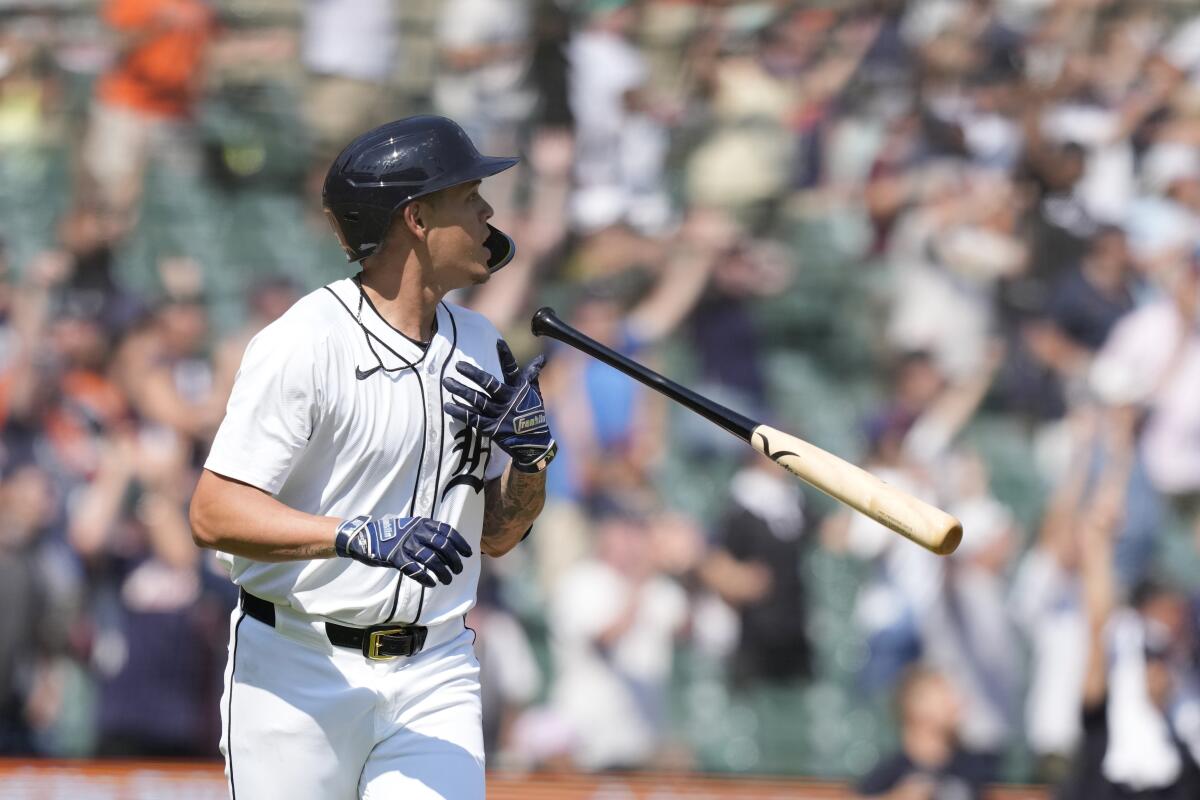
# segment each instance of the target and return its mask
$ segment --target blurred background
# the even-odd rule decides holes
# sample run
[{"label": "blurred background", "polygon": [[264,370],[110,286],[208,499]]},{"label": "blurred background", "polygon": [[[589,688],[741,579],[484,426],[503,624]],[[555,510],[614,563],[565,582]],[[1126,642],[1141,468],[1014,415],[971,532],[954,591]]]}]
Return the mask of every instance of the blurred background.
[{"label": "blurred background", "polygon": [[524,361],[547,345],[527,333],[530,312],[546,303],[588,334],[753,417],[802,436],[959,515],[967,533],[956,555],[941,560],[807,489],[721,431],[576,353],[551,346],[542,383],[560,445],[546,510],[526,544],[488,566],[470,624],[479,631],[489,768],[501,773],[665,771],[797,776],[843,782],[864,793],[935,799],[947,784],[1041,783],[1087,798],[1098,781],[1148,791],[1191,786],[1200,737],[1200,256],[1200,7],[1189,0],[830,0],[823,2],[660,0],[3,0],[0,4],[0,714],[0,754],[23,758],[216,758],[220,687],[234,587],[191,539],[185,509],[247,340],[301,295],[351,273],[320,208],[320,184],[333,155],[356,134],[384,120],[432,110],[458,120],[485,154],[521,154],[520,167],[488,180],[483,192],[519,246],[518,259],[478,291],[453,298],[490,316]]}]

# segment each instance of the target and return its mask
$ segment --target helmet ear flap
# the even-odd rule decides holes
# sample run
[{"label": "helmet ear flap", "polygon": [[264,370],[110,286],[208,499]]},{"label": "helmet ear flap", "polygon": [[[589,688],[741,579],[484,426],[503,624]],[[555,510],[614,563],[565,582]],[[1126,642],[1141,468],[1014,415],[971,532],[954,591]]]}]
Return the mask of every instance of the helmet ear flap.
[{"label": "helmet ear flap", "polygon": [[489,252],[488,267],[490,272],[495,272],[510,262],[515,255],[516,249],[515,242],[506,234],[488,223],[489,235],[483,244]]},{"label": "helmet ear flap", "polygon": [[324,211],[326,218],[334,232],[341,247],[346,254],[348,261],[352,262],[358,259],[354,248],[348,239],[344,224],[330,208],[326,207]]},{"label": "helmet ear flap", "polygon": [[385,238],[391,223],[391,215],[386,210],[363,204],[354,204],[334,210],[326,207],[325,214],[350,262],[360,261],[373,253]]}]

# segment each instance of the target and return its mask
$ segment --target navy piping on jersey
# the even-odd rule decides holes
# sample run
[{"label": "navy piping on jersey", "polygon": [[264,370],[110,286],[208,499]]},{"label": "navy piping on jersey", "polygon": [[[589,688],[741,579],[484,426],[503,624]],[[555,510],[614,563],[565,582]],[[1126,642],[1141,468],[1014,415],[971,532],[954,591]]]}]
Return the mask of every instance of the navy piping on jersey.
[{"label": "navy piping on jersey", "polygon": [[[405,516],[414,516],[416,512],[416,502],[418,490],[421,482],[420,478],[423,465],[423,459],[426,442],[428,422],[424,389],[419,370],[413,370],[421,397],[422,421],[419,456],[408,514]],[[398,607],[398,601],[404,575],[398,572],[392,607],[384,620],[391,622]],[[424,601],[425,589],[424,584],[418,584],[421,588],[421,594],[417,614],[418,618]]]},{"label": "navy piping on jersey", "polygon": [[[453,315],[449,308],[444,303],[440,303],[445,310],[451,321],[451,348],[443,363],[438,383],[439,402],[438,409],[442,408],[444,400],[444,391],[442,383],[447,368],[452,359],[457,346],[457,326]],[[440,474],[445,448],[444,436],[445,416],[444,411],[439,417],[439,421],[442,426],[443,433],[438,450],[438,460],[435,472],[433,504],[428,515],[432,518],[436,512],[439,501],[438,488],[440,484]],[[426,587],[422,586],[422,592],[417,611],[412,624],[419,623],[422,612]]]},{"label": "navy piping on jersey", "polygon": [[238,637],[240,627],[246,616],[244,610],[235,625],[235,627],[231,657],[231,667],[227,715],[227,723],[226,740],[228,759],[230,788],[232,800],[236,800],[236,792],[234,782],[233,759],[232,724],[232,710],[233,704],[232,697],[236,676],[236,660]]},{"label": "navy piping on jersey", "polygon": [[[444,388],[442,382],[445,378],[446,371],[457,347],[457,327],[455,318],[448,307],[444,306],[451,323],[451,347],[450,356],[444,361],[438,383],[439,399],[438,409],[444,408]],[[444,449],[444,442],[439,454],[439,458],[434,482],[435,494],[433,505],[430,512],[430,516],[434,516],[441,498],[437,493],[437,488],[440,484],[440,471],[442,464],[442,456]],[[443,410],[442,421],[444,431],[445,415]]]}]

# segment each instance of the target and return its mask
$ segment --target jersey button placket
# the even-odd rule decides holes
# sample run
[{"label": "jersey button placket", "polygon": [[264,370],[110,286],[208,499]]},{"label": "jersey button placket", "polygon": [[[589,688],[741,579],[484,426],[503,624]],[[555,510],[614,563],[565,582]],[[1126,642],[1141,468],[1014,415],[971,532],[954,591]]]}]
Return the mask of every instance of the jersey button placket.
[{"label": "jersey button placket", "polygon": [[443,447],[444,413],[441,407],[442,391],[438,379],[443,361],[430,352],[427,388],[425,395],[427,407],[425,416],[429,429],[425,438],[427,448],[424,459],[418,495],[419,506],[423,515],[433,515],[435,510],[435,494],[438,489],[436,485],[441,464]]}]

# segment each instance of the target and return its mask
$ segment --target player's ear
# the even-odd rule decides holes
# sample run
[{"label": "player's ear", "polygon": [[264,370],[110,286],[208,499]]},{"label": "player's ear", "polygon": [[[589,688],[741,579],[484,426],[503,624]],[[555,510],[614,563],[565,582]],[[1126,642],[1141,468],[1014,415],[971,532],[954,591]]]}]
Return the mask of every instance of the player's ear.
[{"label": "player's ear", "polygon": [[430,227],[431,205],[422,198],[409,203],[401,210],[401,222],[405,230],[417,240],[425,242]]}]

